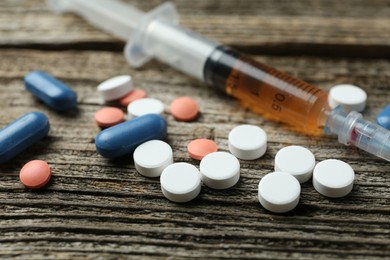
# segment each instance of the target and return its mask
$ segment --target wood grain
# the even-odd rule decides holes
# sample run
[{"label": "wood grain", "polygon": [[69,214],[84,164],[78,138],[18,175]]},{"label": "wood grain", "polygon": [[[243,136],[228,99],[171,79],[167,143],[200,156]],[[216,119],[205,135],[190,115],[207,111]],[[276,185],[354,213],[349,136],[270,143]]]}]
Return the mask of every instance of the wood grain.
[{"label": "wood grain", "polygon": [[[342,2],[338,1],[279,1],[275,4],[272,0],[258,1],[245,0],[238,2],[234,0],[214,1],[194,1],[179,0],[174,1],[181,16],[181,23],[194,31],[218,41],[254,54],[291,55],[303,55],[390,58],[390,24],[387,20],[390,16],[390,7],[387,0]],[[0,3],[0,33],[4,36],[0,38],[0,46],[7,47],[54,49],[71,49],[120,50],[124,47],[121,41],[113,41],[112,37],[91,26],[81,18],[72,14],[58,15],[49,11],[42,0],[15,0]],[[139,1],[127,1],[146,12],[164,1]]]},{"label": "wood grain", "polygon": [[[0,165],[0,257],[22,259],[96,259],[159,258],[314,259],[374,259],[390,257],[390,164],[356,149],[343,146],[331,137],[317,138],[299,135],[276,123],[268,121],[257,115],[242,108],[237,101],[154,60],[138,70],[130,69],[119,49],[121,43],[87,24],[74,15],[57,16],[48,12],[41,1],[35,0],[0,1],[0,31],[2,35],[0,42],[0,127],[5,125],[25,113],[32,111],[43,111],[48,115],[52,126],[49,136],[7,163]],[[137,173],[130,156],[113,161],[102,158],[95,151],[94,139],[99,130],[93,120],[93,113],[103,105],[96,91],[96,85],[107,78],[121,74],[133,75],[135,85],[146,90],[150,96],[161,100],[166,104],[168,127],[168,143],[173,147],[175,161],[184,161],[198,166],[199,162],[188,158],[185,145],[192,139],[201,137],[214,139],[222,151],[228,151],[227,135],[234,126],[245,123],[260,125],[268,134],[268,150],[263,158],[252,161],[241,161],[241,179],[234,188],[223,191],[213,190],[203,186],[200,196],[188,204],[174,204],[165,199],[160,190],[159,180],[146,178]],[[238,1],[183,1],[175,1],[186,25],[208,36],[239,47],[253,46],[255,50],[261,50],[267,43],[300,45],[302,49],[305,42],[316,46],[331,44],[345,46],[389,46],[389,7],[386,1]],[[272,214],[263,209],[257,199],[257,187],[259,180],[273,169],[273,159],[278,149],[291,144],[304,145],[313,151],[318,161],[330,158],[342,159],[352,165],[356,173],[355,185],[351,194],[342,199],[328,199],[317,193],[309,182],[303,185],[300,203],[292,212],[285,214]],[[389,101],[390,63],[389,59],[369,59],[362,53],[361,58],[347,59],[339,57],[253,56],[253,57],[327,90],[336,83],[354,83],[369,92],[368,106],[364,116],[371,120]],[[23,76],[34,69],[46,70],[70,86],[78,93],[79,109],[63,113],[51,111],[24,89]],[[27,191],[18,180],[18,173],[22,165],[30,159],[44,159],[51,165],[53,172],[52,182],[43,191]],[[190,95],[199,102],[201,115],[195,123],[176,122],[169,113],[168,106],[173,99],[183,95]],[[265,34],[248,39],[265,20],[284,28],[286,17],[294,17],[295,30],[306,28],[302,38],[293,38],[293,31],[273,31],[264,26]],[[162,1],[130,1],[146,11]],[[356,29],[360,38],[350,41],[340,28]],[[370,38],[368,33],[373,28],[384,31]],[[238,30],[243,39],[235,38],[228,30]],[[16,22],[6,24],[12,17]]]}]

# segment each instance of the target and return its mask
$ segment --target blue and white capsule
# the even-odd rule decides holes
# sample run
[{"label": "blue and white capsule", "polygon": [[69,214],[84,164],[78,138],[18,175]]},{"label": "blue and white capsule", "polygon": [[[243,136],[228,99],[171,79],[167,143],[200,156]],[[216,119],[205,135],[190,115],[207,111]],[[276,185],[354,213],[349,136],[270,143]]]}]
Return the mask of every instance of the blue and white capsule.
[{"label": "blue and white capsule", "polygon": [[24,81],[26,88],[34,95],[44,103],[51,108],[58,111],[64,111],[69,110],[73,108],[77,105],[77,94],[73,90],[63,83],[45,72],[41,71],[33,71],[25,76]]},{"label": "blue and white capsule", "polygon": [[40,112],[31,112],[24,115],[11,123],[0,130],[0,163],[3,163],[11,159],[29,147],[37,142],[48,134],[50,127],[49,121],[46,115]]},{"label": "blue and white capsule", "polygon": [[167,125],[166,121],[162,116],[155,114],[147,114],[114,126],[113,126],[102,131],[97,135],[95,141],[97,152],[107,158],[117,158],[132,153],[136,148],[136,147],[145,142],[151,140],[162,140],[166,138],[167,132]]}]

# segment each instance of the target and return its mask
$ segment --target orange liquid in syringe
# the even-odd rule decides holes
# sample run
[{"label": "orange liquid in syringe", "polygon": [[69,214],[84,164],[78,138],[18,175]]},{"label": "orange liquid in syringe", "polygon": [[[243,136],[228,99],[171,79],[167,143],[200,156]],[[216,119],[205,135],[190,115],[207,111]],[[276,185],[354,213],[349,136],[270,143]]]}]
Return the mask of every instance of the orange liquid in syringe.
[{"label": "orange liquid in syringe", "polygon": [[323,126],[325,125],[327,116],[330,110],[327,104],[327,93],[303,81],[290,76],[267,65],[263,64],[230,49],[217,48],[209,58],[205,66],[205,74],[206,82],[226,92],[226,93],[239,99],[244,106],[268,118],[276,121],[285,123],[296,130],[308,134],[318,135],[323,133]]}]

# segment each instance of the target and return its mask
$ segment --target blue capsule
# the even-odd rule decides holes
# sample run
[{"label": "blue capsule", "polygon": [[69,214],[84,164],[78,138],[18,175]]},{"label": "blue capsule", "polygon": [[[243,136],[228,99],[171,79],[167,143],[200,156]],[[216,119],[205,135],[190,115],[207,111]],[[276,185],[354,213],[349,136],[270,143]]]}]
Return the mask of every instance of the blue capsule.
[{"label": "blue capsule", "polygon": [[62,111],[69,110],[73,108],[77,105],[77,96],[75,92],[63,83],[46,73],[42,71],[33,71],[26,75],[24,79],[25,86],[30,92],[47,105],[52,108],[58,111]]},{"label": "blue capsule", "polygon": [[30,112],[19,118],[13,122],[1,129],[0,130],[0,163],[6,162],[47,135],[49,131],[50,127],[49,121],[46,115],[40,112]]},{"label": "blue capsule", "polygon": [[117,158],[133,152],[137,146],[147,141],[157,139],[161,140],[165,139],[167,132],[167,124],[165,120],[162,116],[155,114],[147,114],[114,126],[113,126],[102,131],[97,135],[95,141],[97,152],[103,156],[109,158]]},{"label": "blue capsule", "polygon": [[378,124],[383,127],[390,130],[390,103],[386,108],[377,115],[377,120],[376,118],[377,124]]}]

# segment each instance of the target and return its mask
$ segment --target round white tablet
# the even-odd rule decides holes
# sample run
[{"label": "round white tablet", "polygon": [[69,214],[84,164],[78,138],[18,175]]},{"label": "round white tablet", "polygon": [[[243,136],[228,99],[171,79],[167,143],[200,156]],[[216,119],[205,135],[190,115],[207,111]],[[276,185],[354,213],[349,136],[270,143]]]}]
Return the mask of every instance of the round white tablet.
[{"label": "round white tablet", "polygon": [[201,188],[201,184],[200,173],[196,167],[192,165],[187,163],[182,162],[172,164],[165,168],[160,177],[161,188],[163,193],[166,198],[174,202],[182,203],[183,202],[187,202],[197,197],[200,192]]},{"label": "round white tablet", "polygon": [[354,111],[360,112],[364,110],[366,104],[367,96],[366,92],[362,89],[356,86],[348,84],[341,84],[335,86],[331,88],[329,92],[328,101],[329,105],[332,109],[340,105],[342,106],[343,110],[347,112]]},{"label": "round white tablet", "polygon": [[229,188],[233,186],[238,182],[240,175],[240,164],[237,158],[231,154],[226,152],[215,152],[207,155],[201,160],[200,165],[200,170],[202,178],[204,184],[211,188],[218,189],[225,189]]},{"label": "round white tablet", "polygon": [[125,75],[120,75],[122,76],[117,76],[107,80],[99,84],[97,88],[99,93],[105,101],[112,101],[120,98],[124,96],[130,92],[133,88],[132,80],[131,76]]},{"label": "round white tablet", "polygon": [[159,100],[152,98],[143,98],[135,101],[129,104],[127,109],[128,111],[129,117],[133,118],[148,114],[158,114],[162,115],[164,112],[164,104]]},{"label": "round white tablet", "polygon": [[355,176],[354,171],[350,165],[342,161],[334,159],[329,159],[321,162],[316,165],[313,171],[313,185],[316,190],[321,194],[325,196],[333,198],[337,198],[345,196],[349,194],[353,188],[353,184]]},{"label": "round white tablet", "polygon": [[159,140],[152,140],[144,143],[138,146],[135,150],[133,155],[135,167],[138,172],[142,175],[149,177],[156,177],[160,176],[163,170],[169,165],[173,163],[173,154],[172,149],[169,144]]},{"label": "round white tablet", "polygon": [[229,146],[229,151],[239,159],[248,160],[253,160],[263,156],[266,151],[267,147],[267,135],[265,131],[259,127],[254,125],[240,125],[231,130],[229,134],[228,140]]},{"label": "round white tablet", "polygon": [[277,213],[284,213],[289,211],[295,208],[298,204],[301,190],[301,187],[299,183],[296,178],[289,174],[284,172],[273,172],[266,175],[260,180],[258,188],[258,198],[261,205],[266,209],[272,212]]},{"label": "round white tablet", "polygon": [[307,181],[311,178],[313,170],[315,166],[315,157],[312,152],[308,149],[304,147],[300,146],[287,146],[278,151],[275,157],[275,171],[279,171],[288,173],[294,176],[301,184]]}]

